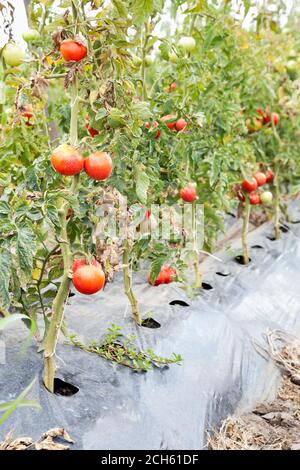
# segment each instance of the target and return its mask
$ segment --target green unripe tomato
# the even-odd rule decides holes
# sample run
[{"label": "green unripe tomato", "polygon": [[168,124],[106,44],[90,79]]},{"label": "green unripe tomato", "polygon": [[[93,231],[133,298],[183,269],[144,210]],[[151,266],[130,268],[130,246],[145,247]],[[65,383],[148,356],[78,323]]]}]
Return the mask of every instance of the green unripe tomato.
[{"label": "green unripe tomato", "polygon": [[196,42],[194,38],[190,36],[184,36],[179,40],[178,45],[183,48],[186,52],[192,52],[196,47]]},{"label": "green unripe tomato", "polygon": [[151,66],[154,62],[154,57],[150,55],[146,55],[145,58],[145,65],[147,66]]},{"label": "green unripe tomato", "polygon": [[171,63],[176,63],[180,60],[179,59],[178,55],[174,52],[173,52],[169,54],[169,59]]},{"label": "green unripe tomato", "polygon": [[142,63],[142,61],[138,56],[134,55],[132,55],[132,62],[135,67],[140,67]]},{"label": "green unripe tomato", "polygon": [[25,41],[28,42],[36,41],[36,40],[40,39],[40,34],[37,30],[33,29],[30,29],[22,33],[22,36]]},{"label": "green unripe tomato", "polygon": [[269,191],[264,191],[260,196],[261,201],[263,205],[267,206],[271,205],[273,198],[273,196],[271,192]]},{"label": "green unripe tomato", "polygon": [[18,46],[13,43],[7,43],[4,48],[3,51],[3,57],[5,61],[6,64],[10,66],[17,66],[21,64],[24,61],[25,57],[25,53],[22,48]]}]

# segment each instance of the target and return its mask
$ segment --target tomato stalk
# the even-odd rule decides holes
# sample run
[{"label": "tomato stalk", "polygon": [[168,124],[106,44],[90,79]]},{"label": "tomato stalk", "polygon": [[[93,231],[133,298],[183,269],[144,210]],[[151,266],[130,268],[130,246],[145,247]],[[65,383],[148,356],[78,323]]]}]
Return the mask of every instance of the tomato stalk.
[{"label": "tomato stalk", "polygon": [[143,39],[142,40],[142,61],[141,70],[142,90],[142,99],[145,100],[147,96],[146,77],[146,60],[147,44],[149,39],[148,28],[148,23],[145,23],[145,27],[144,25],[145,30],[144,37],[142,34]]},{"label": "tomato stalk", "polygon": [[195,277],[195,287],[198,288],[202,288],[202,276],[201,272],[199,268],[199,253],[196,246],[196,229],[197,225],[196,216],[196,202],[195,200],[192,204],[192,223],[193,243],[193,248],[195,260],[193,264],[194,265]]},{"label": "tomato stalk", "polygon": [[[68,297],[71,282],[70,273],[73,257],[70,247],[67,231],[67,227],[69,203],[62,198],[58,212],[61,230],[60,231],[60,247],[63,258],[63,262],[64,270],[60,285],[53,303],[51,320],[45,335],[44,344],[44,382],[45,386],[50,392],[54,393],[54,381],[56,369],[55,359],[55,355],[59,332],[62,326],[64,318],[64,309],[66,301]],[[71,146],[78,145],[78,85],[76,77],[72,86],[71,101],[70,141]],[[76,193],[78,189],[80,179],[79,175],[75,175],[70,189],[72,194]]]},{"label": "tomato stalk", "polygon": [[130,250],[128,240],[126,240],[124,244],[123,257],[123,269],[124,291],[127,296],[131,306],[132,313],[134,317],[136,323],[140,326],[142,322],[141,314],[140,314],[137,300],[133,292],[132,287],[132,279],[130,267]]},{"label": "tomato stalk", "polygon": [[275,240],[280,239],[280,223],[279,225],[280,219],[280,202],[279,181],[279,174],[277,166],[275,167],[274,176],[274,222]]},{"label": "tomato stalk", "polygon": [[249,265],[249,256],[248,239],[248,235],[249,221],[251,209],[250,202],[248,195],[247,194],[244,206],[243,216],[242,237],[242,242],[243,260],[243,264],[247,265],[248,263]]}]

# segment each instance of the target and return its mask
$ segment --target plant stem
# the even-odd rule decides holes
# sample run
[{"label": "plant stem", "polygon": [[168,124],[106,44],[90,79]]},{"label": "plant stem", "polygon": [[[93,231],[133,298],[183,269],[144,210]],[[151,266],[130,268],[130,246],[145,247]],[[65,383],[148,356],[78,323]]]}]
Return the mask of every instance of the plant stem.
[{"label": "plant stem", "polygon": [[280,212],[280,199],[278,175],[278,169],[279,168],[275,167],[274,176],[274,191],[275,195],[274,200],[274,223],[275,239],[280,239],[280,230],[279,226]]},{"label": "plant stem", "polygon": [[129,263],[130,257],[130,251],[128,241],[127,239],[124,244],[123,259],[123,271],[124,289],[130,303],[132,312],[136,323],[140,326],[142,323],[142,319],[140,314],[137,300],[133,292],[132,287],[132,280]]},{"label": "plant stem", "polygon": [[196,244],[196,222],[197,224],[196,217],[196,203],[195,200],[192,204],[192,223],[193,243],[193,247],[195,260],[193,264],[194,265],[195,277],[195,287],[198,288],[202,288],[202,277],[201,272],[199,268],[199,255]]},{"label": "plant stem", "polygon": [[146,78],[146,67],[145,60],[147,48],[147,44],[149,39],[148,29],[148,25],[149,24],[145,23],[145,30],[144,35],[142,41],[142,60],[141,71],[142,91],[142,98],[144,101],[147,97]]},{"label": "plant stem", "polygon": [[[56,369],[55,358],[56,347],[58,339],[58,335],[64,318],[64,308],[69,292],[71,280],[69,274],[72,262],[72,254],[70,247],[67,231],[67,219],[69,204],[66,200],[62,200],[58,212],[61,228],[60,238],[62,241],[60,245],[63,258],[64,270],[60,286],[53,303],[51,320],[44,340],[44,382],[45,386],[50,392],[54,393],[54,381]],[[78,143],[77,123],[78,113],[78,84],[76,78],[72,86],[71,105],[70,140],[70,144],[75,147]],[[76,193],[79,185],[79,175],[75,175],[70,189],[72,194]]]},{"label": "plant stem", "polygon": [[243,259],[243,261],[246,266],[249,262],[249,258],[248,239],[248,231],[250,214],[251,208],[249,198],[247,195],[246,198],[244,209],[243,217],[242,238]]}]

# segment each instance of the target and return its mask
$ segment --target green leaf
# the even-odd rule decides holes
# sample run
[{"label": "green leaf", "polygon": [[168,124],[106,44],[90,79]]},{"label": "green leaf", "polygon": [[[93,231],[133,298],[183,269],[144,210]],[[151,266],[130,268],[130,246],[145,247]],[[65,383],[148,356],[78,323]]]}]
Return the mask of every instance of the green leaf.
[{"label": "green leaf", "polygon": [[9,289],[9,285],[11,273],[10,264],[11,266],[11,255],[9,249],[5,249],[0,252],[0,308],[7,310],[10,305]]},{"label": "green leaf", "polygon": [[8,215],[10,212],[10,208],[9,204],[5,201],[1,200],[3,201],[0,201],[0,215]]},{"label": "green leaf", "polygon": [[20,271],[23,276],[23,281],[27,280],[31,275],[33,267],[33,258],[35,251],[36,246],[35,241],[35,237],[32,231],[28,228],[22,228],[17,231],[16,250]]},{"label": "green leaf", "polygon": [[147,175],[144,171],[138,170],[137,169],[136,176],[136,193],[138,198],[143,204],[147,204],[147,194],[150,183],[149,177]]},{"label": "green leaf", "polygon": [[123,1],[119,0],[111,0],[112,3],[115,7],[120,17],[124,17],[126,18],[128,14],[128,12],[125,5]]},{"label": "green leaf", "polygon": [[3,330],[9,326],[17,321],[24,320],[31,320],[29,317],[23,314],[13,314],[1,319],[0,320],[0,331]]},{"label": "green leaf", "polygon": [[36,402],[34,402],[31,400],[28,402],[25,398],[33,386],[36,380],[34,379],[23,391],[16,399],[10,402],[1,405],[5,405],[3,409],[5,409],[5,411],[0,418],[0,425],[2,425],[7,418],[20,406],[33,406],[39,409],[41,409],[40,405]]},{"label": "green leaf", "polygon": [[151,263],[150,272],[150,282],[153,283],[154,283],[158,276],[160,272],[161,268],[166,261],[167,260],[166,256],[162,256],[157,258]]},{"label": "green leaf", "polygon": [[149,108],[149,103],[141,101],[137,101],[139,102],[133,103],[132,108],[132,113],[134,118],[136,119],[143,120],[143,121],[149,119],[152,115],[152,114]]}]

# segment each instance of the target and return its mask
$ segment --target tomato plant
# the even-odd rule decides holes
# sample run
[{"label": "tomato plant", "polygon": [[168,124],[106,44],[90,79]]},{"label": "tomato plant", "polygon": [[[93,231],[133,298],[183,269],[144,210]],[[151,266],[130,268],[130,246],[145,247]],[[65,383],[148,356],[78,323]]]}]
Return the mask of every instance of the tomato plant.
[{"label": "tomato plant", "polygon": [[[64,309],[72,284],[80,293],[91,294],[102,291],[105,282],[110,282],[118,271],[122,271],[124,288],[136,325],[142,325],[143,321],[133,283],[133,269],[139,269],[141,261],[150,264],[149,283],[156,285],[177,280],[190,292],[198,293],[202,286],[200,254],[213,252],[221,233],[225,231],[224,214],[238,208],[243,217],[242,248],[244,264],[250,262],[247,239],[250,211],[264,211],[274,219],[275,237],[280,237],[280,220],[287,216],[286,195],[299,189],[299,70],[289,62],[297,63],[298,44],[292,33],[296,27],[289,23],[284,30],[272,21],[262,5],[249,31],[232,14],[234,2],[172,2],[172,15],[177,19],[170,35],[162,27],[164,2],[143,2],[127,0],[102,2],[73,0],[50,2],[31,0],[29,10],[30,29],[22,35],[27,43],[26,51],[18,46],[11,34],[1,53],[0,84],[5,93],[0,95],[1,126],[0,131],[0,228],[0,304],[2,313],[8,316],[11,305],[34,320],[41,314],[46,328],[35,334],[44,352],[44,384],[52,392],[56,368],[55,355],[58,333],[64,322]],[[184,210],[190,211],[189,239],[183,241],[175,219]],[[106,215],[109,219],[114,209],[118,227],[127,226],[123,233],[112,234],[101,223]],[[171,220],[169,239],[157,238],[165,215]],[[203,244],[198,243],[197,234],[201,214],[197,210],[201,204],[205,220]],[[187,279],[192,267],[194,271],[194,283]]]}]

